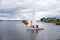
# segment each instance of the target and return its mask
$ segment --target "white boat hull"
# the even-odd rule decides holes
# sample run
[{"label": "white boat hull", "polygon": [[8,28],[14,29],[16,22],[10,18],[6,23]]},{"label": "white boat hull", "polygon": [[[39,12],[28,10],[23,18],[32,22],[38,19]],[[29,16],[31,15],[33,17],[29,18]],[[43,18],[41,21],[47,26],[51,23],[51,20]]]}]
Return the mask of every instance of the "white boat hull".
[{"label": "white boat hull", "polygon": [[29,30],[44,30],[44,28],[26,28]]}]

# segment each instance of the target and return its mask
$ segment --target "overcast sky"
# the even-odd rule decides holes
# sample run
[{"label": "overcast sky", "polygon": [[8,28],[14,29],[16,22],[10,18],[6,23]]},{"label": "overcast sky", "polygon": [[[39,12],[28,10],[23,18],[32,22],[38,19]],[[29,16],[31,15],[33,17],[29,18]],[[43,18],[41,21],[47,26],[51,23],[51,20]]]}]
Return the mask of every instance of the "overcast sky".
[{"label": "overcast sky", "polygon": [[[19,20],[22,19],[31,19],[32,17],[33,10],[34,8],[34,13],[36,17],[36,19],[38,19],[45,16],[52,16],[50,15],[54,16],[58,15],[56,16],[60,15],[60,0],[0,0],[0,19],[4,19],[4,20],[8,19],[6,20],[10,19],[14,20],[13,19]],[[34,5],[33,6],[33,4],[34,4]]]}]

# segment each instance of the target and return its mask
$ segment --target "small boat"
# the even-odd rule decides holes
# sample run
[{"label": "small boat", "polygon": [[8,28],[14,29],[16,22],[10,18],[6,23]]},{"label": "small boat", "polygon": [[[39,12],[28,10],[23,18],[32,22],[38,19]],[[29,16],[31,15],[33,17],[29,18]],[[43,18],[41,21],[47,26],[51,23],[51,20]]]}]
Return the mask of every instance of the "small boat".
[{"label": "small boat", "polygon": [[29,30],[44,30],[44,28],[26,28]]},{"label": "small boat", "polygon": [[[32,18],[29,22],[28,20],[24,21],[24,25],[25,24],[27,29],[30,30],[43,30],[45,28],[39,28],[39,27],[36,23],[36,17],[35,12],[34,8],[35,10],[34,3],[33,1],[33,10],[32,14]],[[29,26],[27,26],[29,23],[30,21],[31,25]]]},{"label": "small boat", "polygon": [[27,29],[30,30],[44,30],[44,28],[39,28],[37,24],[35,28],[34,25],[32,26],[27,26]]}]

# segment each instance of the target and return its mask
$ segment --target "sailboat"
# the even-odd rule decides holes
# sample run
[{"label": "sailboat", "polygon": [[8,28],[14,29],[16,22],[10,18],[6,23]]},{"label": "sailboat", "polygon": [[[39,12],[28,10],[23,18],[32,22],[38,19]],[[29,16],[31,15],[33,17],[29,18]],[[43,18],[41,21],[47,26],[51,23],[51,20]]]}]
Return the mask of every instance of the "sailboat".
[{"label": "sailboat", "polygon": [[[45,28],[39,28],[38,24],[37,26],[36,18],[35,9],[34,0],[33,2],[33,8],[32,15],[32,19],[30,21],[31,25],[25,27],[28,29],[31,30],[41,30]],[[28,20],[25,20],[24,23],[26,26],[28,24]]]},{"label": "sailboat", "polygon": [[27,29],[30,30],[43,30],[45,28],[39,28],[39,26],[36,21],[36,16],[35,11],[33,6],[32,18],[31,23],[30,21],[31,25],[27,26]]}]

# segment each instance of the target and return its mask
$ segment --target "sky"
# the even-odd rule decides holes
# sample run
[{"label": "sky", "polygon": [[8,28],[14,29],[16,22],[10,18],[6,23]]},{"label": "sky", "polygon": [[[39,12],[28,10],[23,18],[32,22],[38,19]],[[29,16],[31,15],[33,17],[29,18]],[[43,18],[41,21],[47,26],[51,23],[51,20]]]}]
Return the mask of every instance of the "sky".
[{"label": "sky", "polygon": [[[32,19],[32,14],[36,16],[34,17],[37,19],[39,19],[46,16],[52,16],[50,15],[55,16],[59,16],[60,14],[60,0],[0,0],[0,19],[5,20],[19,20],[30,19],[28,20]],[[33,12],[34,9],[34,14]]]}]

